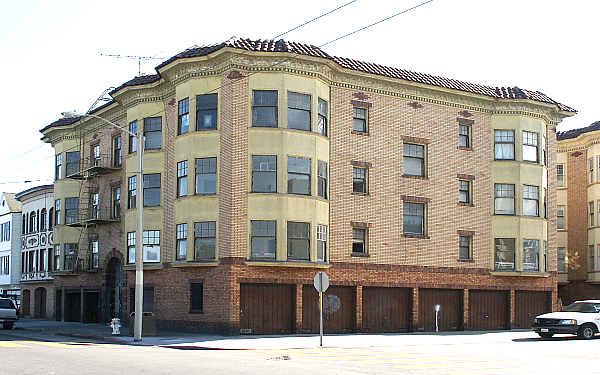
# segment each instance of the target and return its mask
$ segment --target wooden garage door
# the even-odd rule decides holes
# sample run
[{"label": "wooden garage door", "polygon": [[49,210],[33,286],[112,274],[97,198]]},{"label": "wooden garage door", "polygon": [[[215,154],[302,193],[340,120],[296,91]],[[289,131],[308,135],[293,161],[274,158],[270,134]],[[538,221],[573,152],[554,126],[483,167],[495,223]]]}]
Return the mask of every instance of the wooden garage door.
[{"label": "wooden garage door", "polygon": [[439,331],[463,330],[463,290],[427,289],[419,289],[419,330],[431,331],[435,331],[435,312],[434,308],[436,304],[440,304],[440,310],[438,318]]},{"label": "wooden garage door", "polygon": [[362,300],[363,316],[363,330],[369,332],[406,332],[409,328],[411,308],[411,294],[409,288],[387,288],[363,287],[363,296]]},{"label": "wooden garage door", "polygon": [[515,328],[530,328],[535,317],[536,316],[544,313],[551,312],[551,293],[547,292],[525,291],[516,291],[515,298]]},{"label": "wooden garage door", "polygon": [[508,291],[498,291],[470,290],[469,295],[470,328],[474,330],[499,330],[509,328],[509,295]]},{"label": "wooden garage door", "polygon": [[248,334],[287,334],[293,332],[295,324],[295,285],[268,284],[240,284],[240,323],[241,333]]},{"label": "wooden garage door", "polygon": [[[329,333],[345,333],[354,331],[355,327],[355,288],[351,287],[330,286],[324,294],[323,299],[324,310],[323,313],[323,320],[324,332]],[[302,324],[303,332],[319,333],[319,321],[318,294],[313,286],[305,285],[303,289]]]}]

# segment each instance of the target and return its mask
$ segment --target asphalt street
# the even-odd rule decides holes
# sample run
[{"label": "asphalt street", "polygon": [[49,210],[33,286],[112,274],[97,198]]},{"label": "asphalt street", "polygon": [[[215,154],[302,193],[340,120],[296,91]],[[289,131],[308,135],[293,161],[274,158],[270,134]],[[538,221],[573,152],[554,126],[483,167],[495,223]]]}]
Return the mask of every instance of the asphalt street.
[{"label": "asphalt street", "polygon": [[600,374],[597,351],[600,347],[600,339],[584,341],[571,337],[562,337],[542,341],[530,332],[506,332],[469,335],[469,340],[460,340],[455,344],[445,341],[441,345],[434,337],[414,344],[404,338],[398,345],[382,347],[340,348],[333,347],[294,349],[224,350],[196,350],[188,348],[175,349],[157,346],[137,346],[95,342],[90,340],[61,339],[54,337],[43,338],[41,334],[13,331],[9,333],[0,331],[0,374],[63,374],[67,375],[96,374],[129,374],[133,375],[206,373],[215,374],[363,374],[569,374],[574,370],[588,374]]}]

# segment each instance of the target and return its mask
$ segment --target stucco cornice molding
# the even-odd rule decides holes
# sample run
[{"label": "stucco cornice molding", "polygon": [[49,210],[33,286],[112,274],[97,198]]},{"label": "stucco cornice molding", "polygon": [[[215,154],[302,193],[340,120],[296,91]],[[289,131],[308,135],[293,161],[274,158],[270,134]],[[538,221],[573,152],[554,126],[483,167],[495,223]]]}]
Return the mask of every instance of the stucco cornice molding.
[{"label": "stucco cornice molding", "polygon": [[581,139],[562,141],[558,141],[558,152],[565,153],[563,152],[585,151],[590,147],[594,145],[600,144],[600,133],[595,135],[586,137]]}]

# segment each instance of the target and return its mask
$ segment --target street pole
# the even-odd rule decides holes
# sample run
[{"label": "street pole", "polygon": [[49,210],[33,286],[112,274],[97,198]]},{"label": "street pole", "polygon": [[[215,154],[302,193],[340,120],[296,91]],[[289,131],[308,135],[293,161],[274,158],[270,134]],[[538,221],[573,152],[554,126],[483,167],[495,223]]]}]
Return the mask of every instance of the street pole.
[{"label": "street pole", "polygon": [[134,329],[134,342],[142,342],[143,287],[143,168],[143,151],[144,147],[143,138],[143,133],[142,129],[138,128],[136,137],[137,141],[137,145],[138,167],[136,177],[136,236],[135,259],[136,272],[135,293],[135,306]]},{"label": "street pole", "polygon": [[[320,325],[320,347],[322,347],[323,341],[323,297],[322,299],[323,293],[319,291],[319,311],[320,315],[319,319]],[[319,273],[320,284],[322,287],[323,283],[323,273]]]}]

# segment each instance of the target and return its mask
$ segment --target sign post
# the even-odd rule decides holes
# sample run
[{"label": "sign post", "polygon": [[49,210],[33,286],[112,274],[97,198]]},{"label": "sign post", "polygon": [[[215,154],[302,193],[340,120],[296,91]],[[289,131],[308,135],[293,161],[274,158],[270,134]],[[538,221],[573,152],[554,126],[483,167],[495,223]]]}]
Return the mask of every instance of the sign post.
[{"label": "sign post", "polygon": [[319,311],[320,333],[320,345],[322,348],[323,338],[323,294],[327,289],[329,285],[329,280],[328,275],[324,272],[318,272],[314,279],[314,285],[315,289],[319,292]]}]

